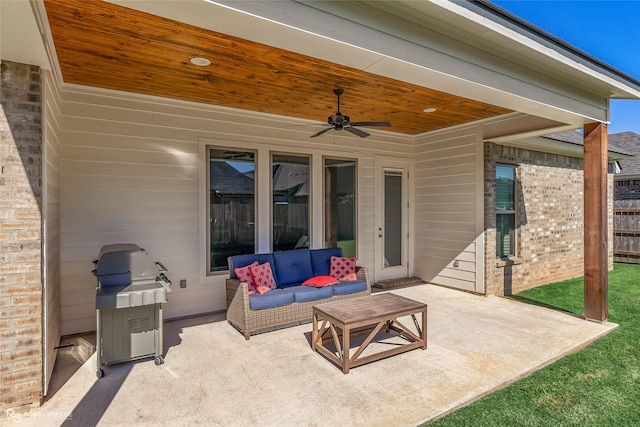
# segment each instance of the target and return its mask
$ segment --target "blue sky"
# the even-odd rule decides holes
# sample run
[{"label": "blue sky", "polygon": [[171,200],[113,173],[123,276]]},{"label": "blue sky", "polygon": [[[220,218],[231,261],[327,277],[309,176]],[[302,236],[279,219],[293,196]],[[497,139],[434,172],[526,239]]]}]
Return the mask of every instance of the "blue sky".
[{"label": "blue sky", "polygon": [[[544,30],[637,79],[640,80],[640,0],[492,0],[493,3],[515,15]],[[608,129],[610,133],[632,131],[640,134],[640,101],[611,100],[611,123]]]}]

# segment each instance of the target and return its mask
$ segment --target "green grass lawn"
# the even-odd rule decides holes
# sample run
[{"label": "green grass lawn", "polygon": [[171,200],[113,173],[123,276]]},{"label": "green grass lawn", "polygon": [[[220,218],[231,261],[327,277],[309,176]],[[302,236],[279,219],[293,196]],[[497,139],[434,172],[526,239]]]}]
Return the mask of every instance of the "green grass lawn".
[{"label": "green grass lawn", "polygon": [[[640,265],[615,264],[614,270],[609,273],[609,321],[619,324],[618,328],[581,351],[568,356],[533,374],[466,407],[462,408],[435,422],[428,423],[429,427],[442,426],[640,426]],[[575,279],[536,288],[517,295],[512,298],[528,302],[548,306],[579,314],[583,314],[583,279]]]}]

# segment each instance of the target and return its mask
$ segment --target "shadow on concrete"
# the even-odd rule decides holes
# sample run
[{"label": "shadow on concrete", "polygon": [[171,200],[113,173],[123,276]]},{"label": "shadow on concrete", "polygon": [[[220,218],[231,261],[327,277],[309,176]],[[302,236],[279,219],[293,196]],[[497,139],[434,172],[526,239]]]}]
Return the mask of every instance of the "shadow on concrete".
[{"label": "shadow on concrete", "polygon": [[[149,362],[155,356],[150,356],[141,359],[110,365],[103,366],[105,375],[93,384],[62,425],[67,426],[88,426],[97,424],[133,368],[136,364]],[[63,337],[60,342],[48,394],[44,401],[52,399],[56,394],[89,360],[96,350],[96,334],[94,332]],[[209,315],[168,320],[163,323],[163,357],[165,359],[170,348],[181,345],[183,328],[225,321],[225,313],[217,313]]]}]

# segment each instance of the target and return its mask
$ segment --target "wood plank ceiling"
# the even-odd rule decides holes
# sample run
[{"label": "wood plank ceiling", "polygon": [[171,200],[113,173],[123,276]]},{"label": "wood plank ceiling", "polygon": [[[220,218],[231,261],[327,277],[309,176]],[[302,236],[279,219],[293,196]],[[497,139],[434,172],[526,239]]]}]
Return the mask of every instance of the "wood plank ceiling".
[{"label": "wood plank ceiling", "polygon": [[[510,110],[377,75],[318,59],[170,20],[98,0],[69,1],[65,0],[45,0],[46,10],[63,79],[69,83],[184,100],[325,122],[337,110],[333,88],[343,88],[345,92],[341,99],[341,110],[355,121],[390,121],[393,126],[384,130],[413,135],[504,114]],[[190,63],[192,57],[203,57],[211,60],[211,65],[201,68]],[[438,110],[428,115],[422,111],[430,107]]]}]

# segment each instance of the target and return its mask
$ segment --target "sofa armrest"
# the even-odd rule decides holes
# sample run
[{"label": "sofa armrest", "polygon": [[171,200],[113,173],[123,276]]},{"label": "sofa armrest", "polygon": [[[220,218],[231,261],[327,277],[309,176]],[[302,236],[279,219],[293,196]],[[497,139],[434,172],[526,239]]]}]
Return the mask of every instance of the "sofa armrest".
[{"label": "sofa armrest", "polygon": [[225,282],[226,288],[227,320],[242,330],[245,334],[245,338],[248,339],[248,333],[246,330],[246,319],[248,319],[250,307],[248,289],[248,284],[237,279],[228,278]]},{"label": "sofa armrest", "polygon": [[368,290],[371,291],[371,285],[368,273],[366,267],[356,266],[356,275],[359,280],[363,280],[366,282]]}]

